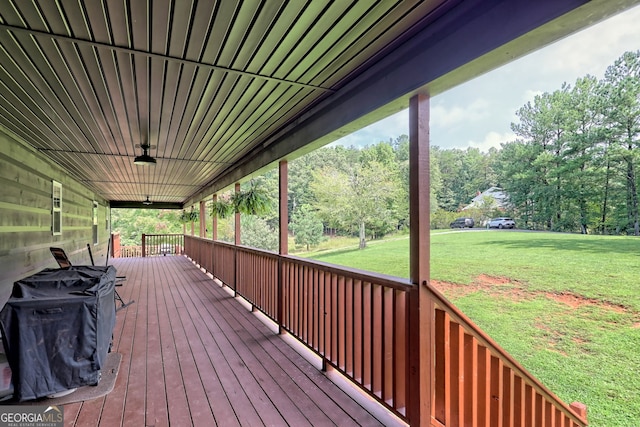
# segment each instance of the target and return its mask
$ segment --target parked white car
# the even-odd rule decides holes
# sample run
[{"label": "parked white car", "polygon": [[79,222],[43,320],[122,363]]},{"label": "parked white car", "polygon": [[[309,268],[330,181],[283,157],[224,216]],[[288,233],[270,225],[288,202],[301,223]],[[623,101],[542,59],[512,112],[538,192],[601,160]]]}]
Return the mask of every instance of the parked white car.
[{"label": "parked white car", "polygon": [[495,218],[490,220],[488,226],[490,228],[497,228],[499,229],[508,228],[512,229],[515,228],[515,221],[511,218],[505,217],[501,217],[499,218]]}]

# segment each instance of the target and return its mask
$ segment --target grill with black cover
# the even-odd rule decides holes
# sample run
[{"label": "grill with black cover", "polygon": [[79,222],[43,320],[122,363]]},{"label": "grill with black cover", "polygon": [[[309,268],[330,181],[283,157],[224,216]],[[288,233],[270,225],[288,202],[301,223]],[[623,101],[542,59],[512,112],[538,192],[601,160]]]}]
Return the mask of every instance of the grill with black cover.
[{"label": "grill with black cover", "polygon": [[100,378],[100,371],[104,365],[110,348],[115,319],[114,288],[117,270],[112,266],[72,266],[60,269],[47,269],[14,283],[11,296],[0,313],[0,321],[3,342],[11,370],[16,400],[21,401],[39,398],[82,386],[97,384]]}]

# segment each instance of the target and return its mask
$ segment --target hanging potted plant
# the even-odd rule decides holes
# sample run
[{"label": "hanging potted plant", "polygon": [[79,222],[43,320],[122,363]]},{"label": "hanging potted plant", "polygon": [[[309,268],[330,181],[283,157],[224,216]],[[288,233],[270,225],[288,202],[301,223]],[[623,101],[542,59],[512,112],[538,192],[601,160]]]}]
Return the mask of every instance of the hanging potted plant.
[{"label": "hanging potted plant", "polygon": [[267,213],[271,210],[272,202],[270,196],[264,189],[259,187],[252,181],[249,189],[232,194],[232,202],[235,212],[251,215],[262,215]]},{"label": "hanging potted plant", "polygon": [[219,199],[212,203],[211,208],[211,212],[212,216],[215,216],[221,219],[226,218],[232,214],[234,209],[232,204],[227,200],[223,199]]},{"label": "hanging potted plant", "polygon": [[199,216],[198,212],[195,211],[192,206],[191,211],[183,211],[180,217],[180,221],[183,223],[188,223],[195,222],[198,220]]}]

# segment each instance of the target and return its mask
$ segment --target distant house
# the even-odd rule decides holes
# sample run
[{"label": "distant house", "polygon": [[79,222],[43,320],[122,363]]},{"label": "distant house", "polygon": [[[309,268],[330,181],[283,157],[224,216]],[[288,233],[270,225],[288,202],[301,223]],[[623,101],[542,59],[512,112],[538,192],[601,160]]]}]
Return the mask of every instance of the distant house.
[{"label": "distant house", "polygon": [[463,211],[467,209],[474,208],[486,207],[487,202],[490,201],[492,207],[501,210],[506,210],[509,206],[508,195],[501,188],[497,187],[491,187],[475,196],[472,200],[470,204],[462,208]]}]

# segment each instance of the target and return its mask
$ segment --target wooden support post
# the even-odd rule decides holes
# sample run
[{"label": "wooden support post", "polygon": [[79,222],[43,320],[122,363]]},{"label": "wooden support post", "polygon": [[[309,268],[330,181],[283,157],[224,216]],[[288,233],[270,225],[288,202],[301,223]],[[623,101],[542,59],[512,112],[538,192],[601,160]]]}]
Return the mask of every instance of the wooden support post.
[{"label": "wooden support post", "polygon": [[285,159],[279,162],[279,255],[288,255],[288,163]]},{"label": "wooden support post", "polygon": [[[217,229],[218,219],[216,214],[212,215],[212,240],[217,240]],[[217,194],[214,194],[212,198],[214,205],[217,201]]]},{"label": "wooden support post", "polygon": [[142,234],[141,247],[142,245],[142,257],[146,257],[146,235],[144,234]]},{"label": "wooden support post", "polygon": [[[238,211],[235,214],[235,223],[234,242],[236,246],[241,245],[241,215]],[[234,273],[234,287],[233,285],[234,293],[234,297],[238,296],[237,295],[237,277],[239,276],[238,271],[239,267],[237,257],[238,259],[237,248],[234,248],[234,266],[235,264]],[[240,183],[235,183],[235,193],[238,194],[241,189]]]},{"label": "wooden support post", "polygon": [[410,425],[430,425],[434,384],[434,339],[433,335],[434,307],[427,286],[429,282],[430,243],[429,206],[430,197],[429,184],[429,95],[419,94],[410,99],[409,117],[410,139],[409,145],[410,245],[410,280],[415,286],[409,294],[408,313],[408,348],[407,415]]},{"label": "wooden support post", "polygon": [[288,163],[285,159],[279,162],[279,255],[278,278],[277,299],[277,319],[279,335],[283,333],[283,327],[284,315],[283,311],[284,307],[284,269],[285,267],[283,262],[282,255],[288,255]]},{"label": "wooden support post", "polygon": [[200,224],[199,236],[203,238],[206,238],[206,202],[207,201],[203,200],[199,202],[199,226]]},{"label": "wooden support post", "polygon": [[[234,233],[235,241],[235,245],[240,245],[241,243],[241,215],[238,211],[235,214],[235,229]],[[236,183],[235,186],[235,192],[237,195],[240,191],[240,187],[241,189],[240,183]]]},{"label": "wooden support post", "polygon": [[[218,221],[217,214],[213,213],[212,216],[212,239],[211,262],[212,270],[211,272],[213,276],[216,276],[217,270],[217,266],[215,261],[216,259],[216,249],[215,242],[218,236],[217,233],[217,229]],[[212,198],[213,205],[217,202],[217,194],[213,194]]]}]

